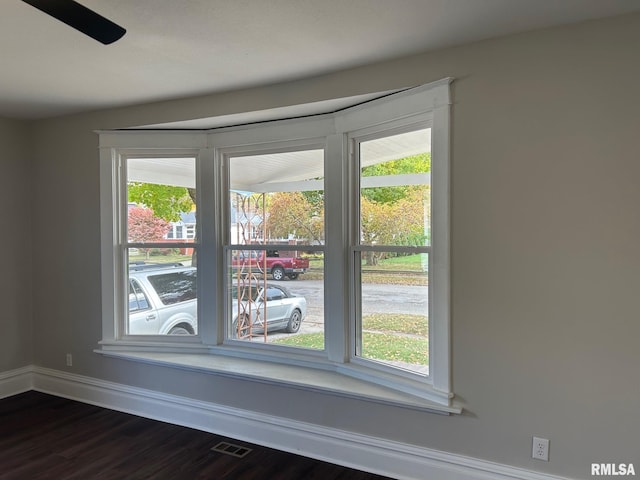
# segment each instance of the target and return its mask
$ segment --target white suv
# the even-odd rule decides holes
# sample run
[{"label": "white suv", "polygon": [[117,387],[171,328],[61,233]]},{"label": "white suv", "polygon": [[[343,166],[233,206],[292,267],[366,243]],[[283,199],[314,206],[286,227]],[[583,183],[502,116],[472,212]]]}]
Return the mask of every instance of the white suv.
[{"label": "white suv", "polygon": [[196,310],[197,312],[196,273],[196,267],[186,267],[176,264],[168,266],[164,265],[143,264],[139,265],[131,264],[129,270],[128,333],[132,335],[180,334],[184,335],[197,334],[197,329]]}]

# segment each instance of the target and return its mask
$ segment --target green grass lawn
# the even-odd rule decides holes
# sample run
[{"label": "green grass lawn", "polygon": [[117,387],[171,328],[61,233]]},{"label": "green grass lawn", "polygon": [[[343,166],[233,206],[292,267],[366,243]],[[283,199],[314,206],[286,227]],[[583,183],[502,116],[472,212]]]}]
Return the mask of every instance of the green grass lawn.
[{"label": "green grass lawn", "polygon": [[362,357],[375,360],[397,362],[420,365],[428,363],[428,340],[425,338],[402,336],[391,333],[368,332],[364,331],[362,340],[363,346]]},{"label": "green grass lawn", "polygon": [[[380,261],[378,265],[372,266],[363,265],[363,283],[389,284],[424,285],[428,285],[428,278],[426,273],[423,268],[423,254],[416,254],[405,256],[388,258]],[[321,280],[323,276],[324,262],[322,258],[314,257],[309,257],[310,263],[310,270],[300,278],[312,280]]]},{"label": "green grass lawn", "polygon": [[[375,266],[369,266],[363,265],[365,269],[377,269],[400,270],[422,271],[422,263],[424,254],[414,254],[416,255],[411,255],[387,258],[387,259],[380,260],[379,264]],[[319,256],[316,257],[312,256],[308,258],[310,262],[310,268],[322,269],[324,264],[323,258]],[[426,258],[424,258],[424,259],[426,263]]]},{"label": "green grass lawn", "polygon": [[428,324],[426,316],[416,315],[388,314],[370,314],[363,317],[363,330],[399,333],[414,335],[427,336]]},{"label": "green grass lawn", "polygon": [[271,343],[300,347],[305,348],[320,349],[320,350],[324,349],[324,332],[315,332],[313,333],[291,335],[287,337],[274,340]]},{"label": "green grass lawn", "polygon": [[426,254],[414,254],[416,255],[411,255],[387,258],[380,261],[378,265],[369,267],[367,266],[363,267],[367,269],[400,270],[405,271],[417,271],[422,272],[423,268],[422,264],[427,262]]},{"label": "green grass lawn", "polygon": [[[428,352],[427,321],[426,317],[417,315],[375,314],[364,316],[363,321],[363,348],[362,357],[381,361],[398,362],[417,365],[428,365]],[[324,349],[324,332],[313,333],[293,335],[275,340],[273,343],[307,348]]]},{"label": "green grass lawn", "polygon": [[130,263],[138,262],[153,263],[185,263],[190,264],[192,257],[191,255],[183,255],[171,253],[167,255],[151,255],[148,260],[144,254],[132,255],[128,258]]}]

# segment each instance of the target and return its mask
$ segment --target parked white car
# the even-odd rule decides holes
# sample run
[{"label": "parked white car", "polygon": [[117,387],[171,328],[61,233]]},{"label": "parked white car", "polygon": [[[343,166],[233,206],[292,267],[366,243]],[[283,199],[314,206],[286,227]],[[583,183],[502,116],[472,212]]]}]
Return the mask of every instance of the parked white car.
[{"label": "parked white car", "polygon": [[146,264],[142,265],[129,265],[129,328],[128,333],[133,335],[178,334],[187,335],[197,333],[197,308],[196,267],[184,267],[177,264],[168,266],[162,265]]}]

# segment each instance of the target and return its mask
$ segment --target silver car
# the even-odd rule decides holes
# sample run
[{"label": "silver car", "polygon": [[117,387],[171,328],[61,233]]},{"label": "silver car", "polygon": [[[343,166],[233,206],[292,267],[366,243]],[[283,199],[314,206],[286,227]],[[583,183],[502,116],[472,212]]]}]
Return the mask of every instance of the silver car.
[{"label": "silver car", "polygon": [[268,331],[284,330],[289,333],[294,333],[298,332],[307,312],[307,303],[304,297],[294,295],[288,290],[282,286],[270,284],[246,282],[232,284],[231,290],[232,320],[230,338],[246,338],[256,334],[264,333],[265,325]]}]

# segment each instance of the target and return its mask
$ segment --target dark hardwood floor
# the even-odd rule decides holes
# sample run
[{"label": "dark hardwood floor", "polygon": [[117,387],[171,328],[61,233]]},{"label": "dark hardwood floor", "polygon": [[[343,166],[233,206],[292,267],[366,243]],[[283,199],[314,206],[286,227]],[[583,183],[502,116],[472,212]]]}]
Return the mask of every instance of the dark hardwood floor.
[{"label": "dark hardwood floor", "polygon": [[[0,400],[0,480],[60,480],[64,479],[93,480],[151,479],[280,480],[314,479],[321,480],[381,480],[383,477],[195,430],[143,418],[36,392],[28,392]],[[222,440],[254,449],[246,457],[239,458],[210,450]]]}]

